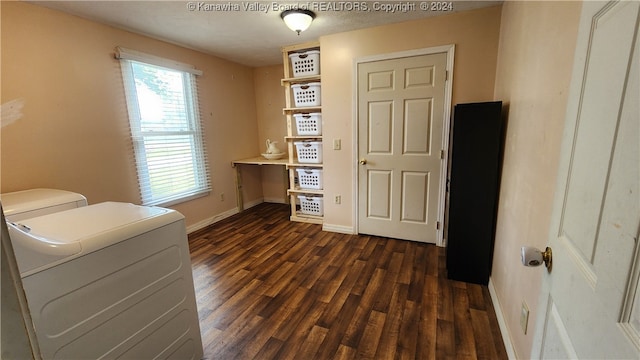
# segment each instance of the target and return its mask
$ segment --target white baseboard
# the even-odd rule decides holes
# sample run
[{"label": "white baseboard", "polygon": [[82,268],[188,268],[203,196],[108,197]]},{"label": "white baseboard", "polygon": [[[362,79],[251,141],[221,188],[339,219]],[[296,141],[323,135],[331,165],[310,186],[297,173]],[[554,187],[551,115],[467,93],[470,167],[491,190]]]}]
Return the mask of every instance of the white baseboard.
[{"label": "white baseboard", "polygon": [[493,304],[500,330],[507,354],[509,359],[516,359],[515,351],[513,346],[505,319],[503,315],[503,311],[501,306],[494,286],[490,277],[488,285],[488,288]]},{"label": "white baseboard", "polygon": [[341,233],[348,234],[355,234],[355,229],[353,228],[354,227],[329,224],[324,223],[322,229],[324,231]]},{"label": "white baseboard", "polygon": [[245,210],[265,202],[264,198],[260,198],[247,202],[244,203],[243,206]]},{"label": "white baseboard", "polygon": [[[239,209],[236,207],[229,210],[191,225],[186,228],[188,234],[204,228],[217,222],[239,213]],[[260,204],[267,201],[262,198],[257,199],[249,202],[244,203],[244,208],[245,210]],[[273,200],[268,202],[274,202]]]},{"label": "white baseboard", "polygon": [[279,198],[271,198],[265,197],[263,200],[263,202],[272,203],[285,204],[287,203],[287,199]]},{"label": "white baseboard", "polygon": [[222,213],[206,219],[191,225],[186,228],[188,234],[204,228],[210,225],[227,218],[238,213],[239,211],[237,207],[226,211]]}]

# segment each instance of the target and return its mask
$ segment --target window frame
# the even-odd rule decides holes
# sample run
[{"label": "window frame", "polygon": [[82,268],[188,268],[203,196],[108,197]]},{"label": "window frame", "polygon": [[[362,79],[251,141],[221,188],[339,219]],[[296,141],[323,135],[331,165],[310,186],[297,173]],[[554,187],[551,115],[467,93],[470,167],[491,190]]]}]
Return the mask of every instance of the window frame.
[{"label": "window frame", "polygon": [[[205,146],[202,122],[199,109],[196,75],[202,75],[202,72],[189,65],[119,47],[116,50],[116,57],[120,62],[128,112],[130,129],[141,201],[142,205],[150,205],[169,206],[209,195],[211,191],[211,184],[207,154]],[[183,110],[186,118],[185,129],[177,130],[143,130],[143,121],[140,110],[140,104],[133,67],[139,65],[161,70],[180,73],[182,80],[182,95],[185,101]],[[167,145],[174,139],[178,141],[185,136],[189,137],[187,141],[182,140],[182,144],[188,144],[190,159],[191,169],[180,173],[180,178],[185,177],[195,182],[188,190],[175,192],[169,195],[154,193],[152,185],[152,179],[150,161],[147,155],[147,146],[150,139],[158,139],[162,137]],[[165,176],[171,172],[165,170]]]}]

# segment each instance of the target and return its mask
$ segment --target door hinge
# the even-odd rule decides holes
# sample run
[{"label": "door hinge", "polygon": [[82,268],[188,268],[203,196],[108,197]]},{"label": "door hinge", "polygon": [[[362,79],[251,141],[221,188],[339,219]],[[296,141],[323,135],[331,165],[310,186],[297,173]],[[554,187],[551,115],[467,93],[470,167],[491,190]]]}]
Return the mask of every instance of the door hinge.
[{"label": "door hinge", "polygon": [[445,159],[445,150],[441,150],[440,153],[440,157],[441,159]]},{"label": "door hinge", "polygon": [[440,223],[438,220],[436,223],[436,230],[440,230]]},{"label": "door hinge", "polygon": [[445,81],[448,81],[449,79],[449,72],[447,69],[445,72]]}]

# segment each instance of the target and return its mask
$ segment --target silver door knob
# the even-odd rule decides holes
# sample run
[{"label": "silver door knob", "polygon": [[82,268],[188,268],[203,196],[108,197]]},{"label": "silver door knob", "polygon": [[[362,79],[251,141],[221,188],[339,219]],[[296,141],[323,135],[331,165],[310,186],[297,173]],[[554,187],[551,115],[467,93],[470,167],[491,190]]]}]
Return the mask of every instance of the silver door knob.
[{"label": "silver door knob", "polygon": [[550,247],[546,247],[544,252],[536,248],[527,246],[523,246],[521,249],[521,261],[524,266],[538,266],[544,263],[550,273],[552,264],[552,251]]},{"label": "silver door knob", "polygon": [[363,165],[367,164],[367,160],[364,158],[363,158],[358,162],[362,165]]}]

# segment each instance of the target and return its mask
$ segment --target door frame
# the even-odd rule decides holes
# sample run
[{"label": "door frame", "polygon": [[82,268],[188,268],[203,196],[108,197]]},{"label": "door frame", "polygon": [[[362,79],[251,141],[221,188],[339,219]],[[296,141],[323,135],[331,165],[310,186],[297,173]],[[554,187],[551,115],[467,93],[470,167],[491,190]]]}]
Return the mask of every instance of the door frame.
[{"label": "door frame", "polygon": [[354,159],[352,168],[355,178],[352,189],[354,209],[352,223],[355,224],[355,232],[359,233],[359,193],[358,189],[359,179],[358,163],[359,155],[359,143],[358,118],[359,120],[358,103],[359,96],[358,89],[358,66],[363,63],[397,59],[425,55],[429,55],[441,53],[445,53],[447,58],[446,63],[447,79],[445,83],[445,89],[442,142],[445,153],[444,159],[442,159],[442,171],[440,175],[440,187],[439,192],[437,221],[441,224],[437,232],[437,240],[436,245],[441,247],[445,246],[444,237],[444,223],[446,191],[446,185],[449,145],[449,139],[452,104],[453,76],[455,44],[425,48],[367,56],[355,58],[353,62],[353,79],[352,84],[353,104],[352,139]]}]

